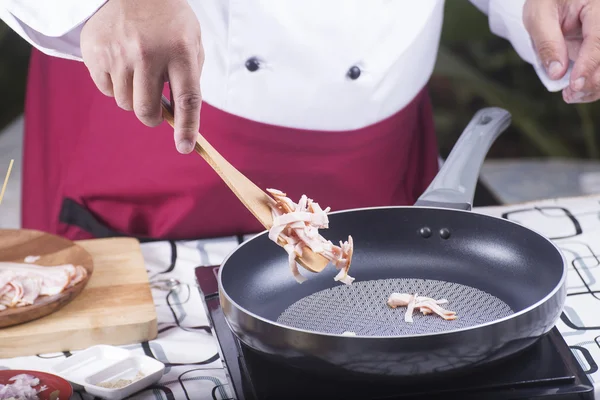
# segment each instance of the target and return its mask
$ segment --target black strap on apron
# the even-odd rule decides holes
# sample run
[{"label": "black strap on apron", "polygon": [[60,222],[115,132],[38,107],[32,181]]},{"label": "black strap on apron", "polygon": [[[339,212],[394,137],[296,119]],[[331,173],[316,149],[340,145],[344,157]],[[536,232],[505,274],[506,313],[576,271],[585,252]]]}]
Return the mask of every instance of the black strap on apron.
[{"label": "black strap on apron", "polygon": [[97,219],[90,211],[80,204],[70,198],[64,198],[59,216],[59,221],[65,224],[75,226],[89,233],[97,238],[124,237],[134,238],[142,243],[146,242],[163,241],[171,240],[167,238],[154,238],[128,235],[111,229]]}]

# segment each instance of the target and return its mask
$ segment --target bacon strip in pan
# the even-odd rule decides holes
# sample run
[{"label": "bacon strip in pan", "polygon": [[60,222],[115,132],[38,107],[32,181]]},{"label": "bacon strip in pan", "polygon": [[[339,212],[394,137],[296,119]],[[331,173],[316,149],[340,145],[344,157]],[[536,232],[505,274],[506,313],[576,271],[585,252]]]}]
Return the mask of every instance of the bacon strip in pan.
[{"label": "bacon strip in pan", "polygon": [[439,305],[448,303],[449,302],[445,299],[436,300],[428,297],[420,296],[416,293],[413,295],[406,293],[392,293],[389,297],[387,303],[390,308],[407,307],[405,315],[405,321],[410,323],[414,322],[412,317],[415,309],[417,309],[424,315],[426,315],[434,313],[446,320],[452,320],[456,319],[456,312],[446,310]]}]

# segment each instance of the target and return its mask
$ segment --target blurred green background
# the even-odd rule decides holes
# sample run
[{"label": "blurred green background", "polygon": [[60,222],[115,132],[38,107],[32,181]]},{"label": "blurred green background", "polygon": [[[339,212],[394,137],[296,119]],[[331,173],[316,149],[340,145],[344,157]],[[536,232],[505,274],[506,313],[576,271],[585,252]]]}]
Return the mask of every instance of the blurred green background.
[{"label": "blurred green background", "polygon": [[[566,105],[560,93],[548,93],[539,80],[532,67],[521,60],[508,42],[490,34],[487,17],[481,13],[467,0],[447,0],[446,4],[443,34],[436,70],[430,84],[430,88],[435,108],[437,129],[442,156],[445,157],[472,116],[479,108],[490,105],[507,108],[513,114],[513,123],[507,132],[500,137],[489,153],[489,158],[557,157],[598,159],[600,155],[596,125],[600,122],[599,115],[600,105]],[[0,130],[22,112],[30,46],[0,22]]]}]

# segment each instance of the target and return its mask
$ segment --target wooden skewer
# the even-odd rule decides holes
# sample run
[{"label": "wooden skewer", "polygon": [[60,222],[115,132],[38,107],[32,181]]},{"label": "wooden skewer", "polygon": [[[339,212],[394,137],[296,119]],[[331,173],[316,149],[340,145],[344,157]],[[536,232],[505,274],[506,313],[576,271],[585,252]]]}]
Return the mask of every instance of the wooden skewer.
[{"label": "wooden skewer", "polygon": [[0,204],[1,204],[3,199],[7,184],[13,165],[14,161],[14,159],[11,159],[9,166],[4,182],[2,189],[0,193]]},{"label": "wooden skewer", "polygon": [[[219,153],[212,146],[199,132],[195,146],[195,150],[215,171],[253,215],[257,218],[266,229],[270,229],[273,223],[273,219],[270,205],[275,205],[275,200],[234,167]],[[327,266],[328,260],[323,256],[314,252],[308,248],[304,248],[302,258],[297,258],[297,262],[304,268],[313,272],[320,272]],[[174,112],[170,102],[165,96],[162,96],[161,102],[163,113],[163,118],[173,127],[175,127]],[[284,244],[280,239],[279,244]]]}]

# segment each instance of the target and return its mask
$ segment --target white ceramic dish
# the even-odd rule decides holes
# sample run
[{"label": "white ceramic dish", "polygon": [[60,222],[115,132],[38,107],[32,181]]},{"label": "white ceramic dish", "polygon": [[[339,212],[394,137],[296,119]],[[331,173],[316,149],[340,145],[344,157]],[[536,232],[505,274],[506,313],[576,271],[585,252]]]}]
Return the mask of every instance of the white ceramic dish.
[{"label": "white ceramic dish", "polygon": [[[117,347],[105,345],[98,345],[76,353],[64,361],[52,367],[51,372],[69,381],[73,386],[75,390],[85,389],[88,393],[101,398],[111,400],[120,400],[158,381],[162,377],[165,368],[164,364],[151,357],[136,354],[130,351]],[[120,379],[129,380],[134,380],[125,386],[118,388],[105,388],[97,384],[109,382],[114,383]],[[143,374],[138,379],[134,379],[138,373]]]}]

